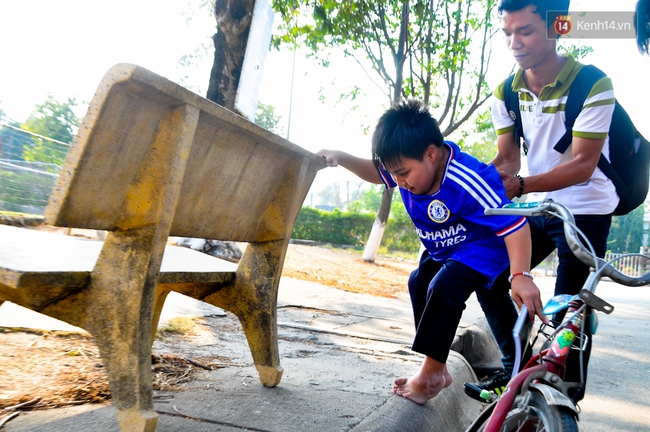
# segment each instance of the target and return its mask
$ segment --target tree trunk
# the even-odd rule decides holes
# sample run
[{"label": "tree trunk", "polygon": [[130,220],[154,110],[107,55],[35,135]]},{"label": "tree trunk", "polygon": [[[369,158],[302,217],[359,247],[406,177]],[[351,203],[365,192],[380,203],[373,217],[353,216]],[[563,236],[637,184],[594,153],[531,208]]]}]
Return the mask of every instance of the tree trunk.
[{"label": "tree trunk", "polygon": [[385,189],[382,195],[382,199],[379,210],[364,250],[362,257],[365,262],[375,262],[387,223],[390,212],[390,210],[394,189]]},{"label": "tree trunk", "polygon": [[215,49],[214,63],[211,71],[209,85],[206,96],[210,100],[232,111],[236,111],[235,106],[236,96],[242,69],[243,62],[255,4],[255,0],[216,0],[214,10],[218,31],[213,37]]},{"label": "tree trunk", "polygon": [[[383,193],[380,208],[370,234],[362,257],[365,262],[375,262],[378,252],[389,217],[393,193],[394,189],[386,189]],[[404,0],[402,9],[401,26],[399,45],[394,53],[394,61],[396,69],[396,74],[395,85],[393,95],[392,106],[395,107],[401,100],[405,54],[409,17],[409,2]]]},{"label": "tree trunk", "polygon": [[[216,0],[214,10],[218,30],[213,36],[215,51],[213,66],[211,71],[206,98],[228,109],[241,115],[235,107],[236,98],[255,4],[255,0]],[[205,244],[210,244],[209,252],[204,245],[197,248],[193,247],[191,238],[186,240],[190,247],[224,259],[236,261],[242,256],[235,243],[206,239]],[[233,257],[231,249],[234,249],[235,255],[240,255]]]}]

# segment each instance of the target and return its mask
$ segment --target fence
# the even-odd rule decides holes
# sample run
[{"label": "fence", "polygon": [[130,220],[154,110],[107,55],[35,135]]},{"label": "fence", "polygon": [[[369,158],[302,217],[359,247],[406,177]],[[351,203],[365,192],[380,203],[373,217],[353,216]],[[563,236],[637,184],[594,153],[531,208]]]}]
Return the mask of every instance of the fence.
[{"label": "fence", "polygon": [[[648,258],[639,256],[630,256],[622,258],[625,254],[618,254],[607,252],[604,259],[608,262],[614,260],[611,264],[614,268],[629,276],[638,277],[650,270],[649,262]],[[645,254],[647,248],[642,247],[640,251],[641,254]]]},{"label": "fence", "polygon": [[[616,269],[629,276],[636,277],[650,271],[650,256],[648,248],[642,247],[639,253],[647,257],[636,256],[619,258],[627,254],[606,252],[604,260],[608,262],[614,260],[611,265]],[[557,268],[558,262],[557,251],[554,251],[549,257],[534,269],[533,273],[540,276],[557,276]]]},{"label": "fence", "polygon": [[33,214],[42,215],[61,168],[62,163],[71,145],[9,125],[2,124],[0,130],[0,211],[10,211]]}]

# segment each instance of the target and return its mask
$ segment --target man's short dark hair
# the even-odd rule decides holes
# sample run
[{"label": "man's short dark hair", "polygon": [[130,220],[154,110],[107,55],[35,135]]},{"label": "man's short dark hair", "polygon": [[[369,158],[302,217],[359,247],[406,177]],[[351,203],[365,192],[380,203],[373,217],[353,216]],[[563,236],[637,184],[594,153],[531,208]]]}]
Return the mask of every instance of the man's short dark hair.
[{"label": "man's short dark hair", "polygon": [[372,137],[372,157],[376,164],[380,162],[386,167],[399,166],[402,158],[409,158],[422,161],[428,147],[433,144],[441,148],[444,139],[439,127],[437,120],[432,117],[426,104],[419,100],[413,99],[408,99],[389,109],[383,114],[379,120]]},{"label": "man's short dark hair", "polygon": [[568,14],[570,2],[570,0],[500,0],[498,7],[498,13],[500,17],[503,12],[513,12],[518,11],[532,5],[533,5],[537,8],[533,11],[539,14],[546,23],[547,28],[555,23],[554,21],[548,22],[547,19],[547,11],[559,11],[564,15]]},{"label": "man's short dark hair", "polygon": [[638,0],[635,10],[636,10],[635,28],[637,33],[637,44],[639,49],[642,54],[650,54],[650,0]]}]

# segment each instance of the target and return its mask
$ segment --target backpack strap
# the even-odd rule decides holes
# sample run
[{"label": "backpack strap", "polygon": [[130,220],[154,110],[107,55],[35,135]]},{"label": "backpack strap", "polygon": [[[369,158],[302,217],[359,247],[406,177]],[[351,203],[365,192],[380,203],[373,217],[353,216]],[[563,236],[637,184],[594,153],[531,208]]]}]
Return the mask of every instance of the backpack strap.
[{"label": "backpack strap", "polygon": [[553,148],[560,153],[564,153],[570,145],[572,141],[572,131],[575,121],[582,109],[585,101],[594,84],[603,77],[606,76],[604,72],[592,65],[585,65],[578,73],[572,83],[569,92],[565,106],[565,120],[566,132]]},{"label": "backpack strap", "polygon": [[504,100],[506,108],[510,117],[514,120],[515,124],[514,134],[515,140],[518,146],[521,147],[522,139],[524,142],[524,153],[527,154],[527,146],[525,145],[525,141],[519,106],[519,99],[518,92],[514,92],[512,88],[515,76],[515,74],[511,74],[504,82]]},{"label": "backpack strap", "polygon": [[[575,121],[582,109],[585,101],[594,84],[606,74],[596,67],[592,65],[585,65],[577,74],[570,88],[565,107],[565,120],[566,132],[553,148],[557,151],[563,153],[567,150],[573,140],[572,131]],[[609,161],[601,154],[598,162],[598,166],[609,179],[613,182],[617,189],[624,187],[624,183]],[[615,110],[612,120],[612,125],[617,125],[617,127],[624,127],[629,124],[633,127],[629,117],[616,100]],[[610,138],[610,158],[613,151],[612,146],[613,144]],[[621,115],[626,121],[621,120]]]}]

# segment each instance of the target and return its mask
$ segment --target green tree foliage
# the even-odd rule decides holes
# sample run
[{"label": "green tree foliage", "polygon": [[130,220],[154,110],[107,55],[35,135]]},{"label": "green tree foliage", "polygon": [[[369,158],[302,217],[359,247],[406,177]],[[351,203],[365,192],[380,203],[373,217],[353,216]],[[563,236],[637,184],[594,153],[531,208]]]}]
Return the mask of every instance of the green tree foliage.
[{"label": "green tree foliage", "polygon": [[56,179],[54,176],[41,175],[33,172],[14,172],[7,170],[0,170],[0,210],[42,214],[47,204]]},{"label": "green tree foliage", "polygon": [[[365,212],[344,212],[338,209],[328,212],[309,207],[303,207],[294,226],[292,238],[310,240],[341,245],[364,246],[364,240],[368,237],[375,218],[373,213]],[[420,243],[410,219],[403,221],[391,218],[383,239],[383,245],[390,251],[402,251],[412,253],[418,253]]]},{"label": "green tree foliage", "polygon": [[53,164],[61,166],[66,158],[68,148],[72,141],[80,124],[80,120],[75,115],[72,109],[76,104],[75,99],[69,99],[65,102],[56,101],[50,94],[44,103],[36,106],[36,108],[25,122],[21,124],[21,128],[35,134],[32,138],[34,146],[24,146],[23,157],[26,161],[35,161]]},{"label": "green tree foliage", "polygon": [[[298,0],[273,0],[273,7],[280,14],[281,22],[271,44],[277,47],[283,45],[308,47],[314,55],[322,59],[323,66],[328,64],[327,53],[329,49],[342,50],[345,55],[354,59],[371,79],[380,80],[376,85],[383,89],[391,105],[395,105],[404,97],[420,98],[432,108],[432,113],[438,120],[444,136],[449,135],[467,120],[487,99],[489,95],[485,79],[490,59],[490,40],[494,33],[492,23],[495,0],[466,0],[461,2],[453,0],[361,0],[357,1],[339,0],[324,1]],[[373,238],[364,254],[364,260],[373,261],[388,219],[391,204],[392,190],[385,190],[377,217],[377,224],[373,225]]]},{"label": "green tree foliage", "polygon": [[349,211],[351,205],[360,200],[366,192],[368,183],[364,181],[341,180],[328,184],[318,192],[318,196],[322,204],[329,205],[343,209],[347,208]]},{"label": "green tree foliage", "polygon": [[430,104],[442,126],[444,135],[451,133],[472,115],[487,99],[488,91],[485,80],[490,58],[489,42],[494,33],[492,23],[495,0],[438,1],[428,0],[372,0],[346,1],[274,0],[272,4],[281,17],[279,28],[273,39],[273,45],[306,46],[327,65],[327,49],[339,49],[358,62],[369,77],[381,80],[377,85],[384,89],[389,102],[393,104],[403,97],[417,97]]},{"label": "green tree foliage", "polygon": [[5,123],[0,129],[0,158],[14,160],[23,160],[23,148],[26,146],[33,146],[34,142],[30,136],[22,131],[18,122],[12,122],[10,123]]},{"label": "green tree foliage", "polygon": [[643,229],[644,207],[643,205],[628,214],[623,216],[613,216],[612,222],[608,238],[608,248],[611,252],[618,253],[638,253],[643,243]]},{"label": "green tree foliage", "polygon": [[348,203],[344,202],[342,198],[341,191],[341,186],[340,182],[335,182],[328,184],[318,192],[318,197],[320,198],[320,202],[328,206],[332,206],[336,208],[343,209]]},{"label": "green tree foliage", "polygon": [[260,126],[267,130],[275,133],[279,135],[283,135],[285,130],[279,125],[282,117],[275,114],[275,107],[271,105],[264,104],[260,102],[257,109],[255,120],[255,124]]},{"label": "green tree foliage", "polygon": [[497,151],[496,140],[496,132],[493,125],[492,118],[490,110],[486,110],[475,116],[473,124],[470,132],[465,129],[462,133],[462,137],[457,140],[462,149],[483,162],[488,163],[492,161],[496,155]]},{"label": "green tree foliage", "polygon": [[[369,189],[363,192],[358,200],[351,203],[348,206],[349,211],[354,212],[366,212],[376,214],[379,209],[381,203],[384,186],[380,185],[372,185]],[[410,222],[410,218],[402,202],[401,195],[397,194],[391,204],[391,209],[390,213],[393,219],[402,222]]]},{"label": "green tree foliage", "polygon": [[562,53],[570,54],[572,56],[577,60],[580,60],[586,57],[589,54],[594,52],[593,47],[586,45],[582,43],[578,43],[576,44],[567,44],[569,45],[559,44],[558,47],[558,51]]}]

